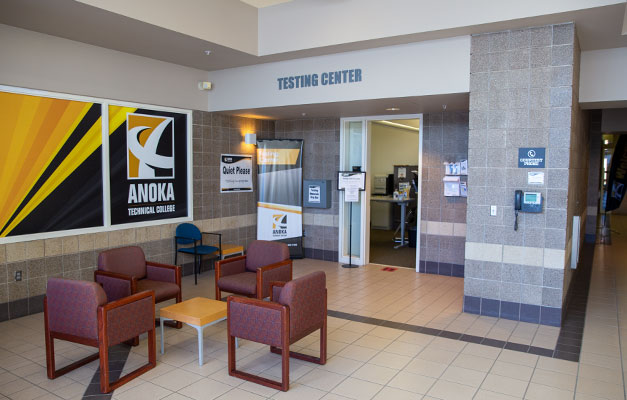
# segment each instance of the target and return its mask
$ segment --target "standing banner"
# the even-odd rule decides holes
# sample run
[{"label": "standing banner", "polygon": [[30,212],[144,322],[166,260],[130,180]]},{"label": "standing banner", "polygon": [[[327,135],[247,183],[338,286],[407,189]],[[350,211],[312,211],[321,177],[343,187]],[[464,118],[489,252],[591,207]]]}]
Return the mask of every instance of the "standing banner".
[{"label": "standing banner", "polygon": [[273,240],[287,243],[290,250],[290,256],[294,258],[303,258],[302,239],[302,156],[303,140],[257,140],[257,158],[259,191],[257,231],[257,238],[261,240]]},{"label": "standing banner", "polygon": [[611,165],[607,185],[605,211],[610,211],[619,208],[627,189],[627,133],[619,136],[614,152],[611,159]]},{"label": "standing banner", "polygon": [[221,154],[220,171],[220,193],[239,192],[253,192],[252,177],[252,155],[245,155]]},{"label": "standing banner", "polygon": [[5,237],[103,226],[102,177],[102,145],[101,104],[87,101],[77,101],[7,92],[0,92],[0,131],[3,139],[0,148],[0,229],[0,237]]},{"label": "standing banner", "polygon": [[109,108],[109,148],[111,219],[111,225],[184,217],[188,216],[188,114],[112,105]]}]

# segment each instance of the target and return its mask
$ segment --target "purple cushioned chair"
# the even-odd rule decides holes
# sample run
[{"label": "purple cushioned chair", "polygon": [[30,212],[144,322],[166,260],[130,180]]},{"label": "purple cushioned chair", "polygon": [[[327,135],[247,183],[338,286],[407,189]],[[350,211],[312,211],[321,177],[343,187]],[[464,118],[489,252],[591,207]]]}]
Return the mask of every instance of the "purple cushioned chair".
[{"label": "purple cushioned chair", "polygon": [[250,243],[244,256],[233,257],[216,262],[215,279],[215,286],[216,300],[221,300],[221,291],[262,299],[270,295],[270,282],[276,281],[283,282],[290,281],[292,277],[292,262],[289,255],[289,249],[286,243],[271,241],[257,240]]},{"label": "purple cushioned chair", "polygon": [[[104,251],[99,254],[98,261],[98,269],[94,273],[94,280],[102,285],[110,301],[125,297],[142,291],[151,290],[155,292],[155,303],[173,299],[178,303],[182,301],[181,282],[181,269],[177,266],[157,263],[146,260],[143,250],[137,246],[128,246]],[[180,322],[171,324],[178,328],[182,326]]]},{"label": "purple cushioned chair", "polygon": [[[45,337],[47,373],[48,379],[54,379],[94,360],[100,358],[100,388],[103,393],[108,393],[156,366],[155,328],[154,321],[155,311],[154,292],[146,291],[110,302],[99,283],[55,278],[49,278],[47,286],[47,291],[44,302]],[[108,348],[134,338],[145,332],[148,332],[148,342],[149,362],[114,382],[109,382]],[[56,371],[54,349],[54,339],[64,340],[98,348],[99,352],[60,369]]]},{"label": "purple cushioned chair", "polygon": [[[322,364],[326,364],[327,324],[327,302],[326,279],[324,272],[318,271],[288,282],[271,282],[271,301],[230,296],[227,300],[228,359],[229,375],[267,386],[278,390],[287,391],[289,387],[289,357]],[[282,380],[279,382],[236,370],[235,338],[240,338],[270,345],[273,353],[282,354]],[[289,351],[289,346],[320,328],[320,357],[317,358],[309,355]]]}]

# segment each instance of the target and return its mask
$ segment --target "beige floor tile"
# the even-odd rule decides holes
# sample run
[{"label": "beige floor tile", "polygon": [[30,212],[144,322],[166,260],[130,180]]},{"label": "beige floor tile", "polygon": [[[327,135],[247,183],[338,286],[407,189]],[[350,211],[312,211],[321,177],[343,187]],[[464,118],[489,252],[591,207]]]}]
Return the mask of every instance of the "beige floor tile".
[{"label": "beige floor tile", "polygon": [[382,351],[368,361],[369,363],[399,370],[404,368],[412,359],[412,357],[391,353],[386,351]]},{"label": "beige floor tile", "polygon": [[430,396],[441,399],[454,400],[461,400],[472,399],[477,389],[476,387],[471,387],[456,383],[439,380],[432,387],[427,394]]},{"label": "beige floor tile", "polygon": [[13,400],[32,400],[37,398],[48,394],[48,392],[36,386],[29,386],[29,387],[21,391],[11,394],[10,397]]},{"label": "beige floor tile", "polygon": [[32,384],[26,380],[21,378],[16,379],[4,384],[0,386],[0,395],[8,396],[32,386]]},{"label": "beige floor tile", "polygon": [[435,383],[436,379],[420,375],[413,374],[405,371],[400,371],[388,384],[388,386],[416,393],[422,394],[426,394],[433,384]]},{"label": "beige floor tile", "polygon": [[327,392],[304,385],[297,382],[295,383],[291,383],[288,391],[284,392],[280,391],[275,395],[271,398],[278,400],[315,400],[323,398],[327,393]]},{"label": "beige floor tile", "polygon": [[[581,351],[580,356],[580,362],[585,364],[594,365],[606,368],[615,369],[621,369],[621,359],[616,357],[609,357],[593,353]],[[623,351],[623,354],[626,354],[627,352]],[[625,341],[627,342],[627,337]]]},{"label": "beige floor tile", "polygon": [[375,383],[380,385],[384,385],[388,383],[398,372],[398,370],[367,363],[360,368],[351,375],[351,377],[358,379]]},{"label": "beige floor tile", "polygon": [[204,378],[180,390],[179,393],[195,400],[210,399],[216,398],[232,389],[232,387],[228,385],[209,378]]},{"label": "beige floor tile", "polygon": [[373,357],[378,353],[378,350],[373,349],[352,344],[348,346],[338,353],[336,354],[339,356],[359,361],[363,362],[367,361]]},{"label": "beige floor tile", "polygon": [[[207,377],[216,372],[227,367],[227,362],[222,360],[214,359],[210,358],[206,358],[202,366],[199,366],[197,360],[193,361],[182,366],[181,369],[188,371],[201,376]],[[167,366],[171,368],[175,367]]]},{"label": "beige floor tile", "polygon": [[364,362],[354,360],[336,355],[330,358],[325,365],[321,365],[317,366],[317,368],[325,370],[343,375],[350,375],[362,366]]},{"label": "beige floor tile", "polygon": [[333,332],[327,335],[329,340],[333,340],[344,343],[350,344],[362,337],[364,334],[356,332],[353,332],[342,329],[338,329]]},{"label": "beige floor tile", "polygon": [[536,368],[572,375],[577,375],[578,367],[578,363],[573,362],[569,361],[552,358],[544,357],[539,357]]},{"label": "beige floor tile", "polygon": [[623,385],[623,380],[622,371],[615,370],[611,369],[588,364],[580,363],[578,376],[581,377],[606,382],[612,384]]},{"label": "beige floor tile", "polygon": [[555,400],[569,400],[573,399],[574,392],[553,387],[543,385],[531,382],[525,394],[525,399],[534,400],[544,400],[548,399]]},{"label": "beige floor tile", "polygon": [[342,326],[342,329],[347,331],[359,333],[364,334],[366,334],[376,328],[374,327],[376,326],[369,324],[362,323],[360,322],[352,321]]},{"label": "beige floor tile", "polygon": [[59,389],[53,391],[53,395],[54,394],[64,399],[72,399],[79,396],[82,397],[86,390],[87,386],[81,383],[76,382],[69,385],[63,387]]},{"label": "beige floor tile", "polygon": [[269,398],[277,394],[279,391],[275,389],[266,386],[251,382],[247,381],[242,384],[238,388],[261,396],[264,398]]},{"label": "beige floor tile", "polygon": [[417,358],[440,363],[445,364],[449,364],[456,358],[458,353],[448,351],[436,348],[426,347],[422,352],[418,354]]},{"label": "beige floor tile", "polygon": [[215,372],[207,378],[223,383],[232,387],[236,387],[242,384],[244,381],[241,379],[233,377],[228,374],[228,370],[226,367]]},{"label": "beige floor tile", "polygon": [[600,397],[612,400],[617,399],[624,399],[624,390],[623,386],[610,384],[602,381],[579,377],[577,381],[576,392],[578,393]]},{"label": "beige floor tile", "polygon": [[451,365],[472,370],[484,372],[488,372],[491,368],[495,361],[491,359],[481,357],[463,353],[458,355]]},{"label": "beige floor tile", "polygon": [[202,379],[202,376],[182,369],[175,369],[164,374],[156,377],[150,380],[153,383],[169,390],[173,391],[177,391],[193,383]]},{"label": "beige floor tile", "polygon": [[397,329],[386,327],[379,326],[374,329],[367,334],[370,335],[379,337],[387,339],[394,340],[401,336],[405,331]]},{"label": "beige floor tile", "polygon": [[536,366],[539,356],[531,354],[525,353],[505,349],[499,354],[498,361],[507,362],[534,368]]},{"label": "beige floor tile", "polygon": [[377,393],[373,399],[376,400],[412,400],[421,399],[422,395],[415,393],[395,388],[387,386],[385,386],[382,390]]},{"label": "beige floor tile", "polygon": [[257,394],[252,393],[248,391],[243,390],[239,388],[234,388],[222,395],[217,398],[217,400],[262,400],[266,398]]},{"label": "beige floor tile", "polygon": [[434,378],[439,378],[444,372],[447,368],[449,364],[443,363],[439,363],[421,359],[416,358],[411,361],[403,370],[403,371]]},{"label": "beige floor tile", "polygon": [[456,352],[461,352],[467,343],[462,341],[449,339],[447,338],[437,337],[427,346],[430,347],[437,348],[449,351]]},{"label": "beige floor tile", "polygon": [[434,336],[413,332],[404,332],[398,339],[398,341],[411,344],[423,346],[427,346],[434,338]]},{"label": "beige floor tile", "polygon": [[497,375],[492,374],[488,374],[481,386],[481,388],[489,391],[505,394],[515,397],[521,397],[523,396],[528,385],[528,382]]},{"label": "beige floor tile", "polygon": [[386,352],[397,354],[403,356],[414,357],[422,351],[424,347],[420,345],[402,342],[398,340],[396,340],[384,349],[385,353]]},{"label": "beige floor tile", "polygon": [[380,391],[383,386],[378,384],[349,377],[333,389],[332,393],[338,394],[355,400],[370,399],[376,395]]},{"label": "beige floor tile", "polygon": [[519,400],[523,397],[516,397],[507,395],[500,393],[490,391],[483,389],[479,389],[475,395],[474,400]]},{"label": "beige floor tile", "polygon": [[382,350],[390,344],[392,343],[392,340],[378,337],[374,336],[368,334],[355,341],[354,344],[359,346],[368,348],[376,350]]},{"label": "beige floor tile", "polygon": [[477,356],[494,360],[498,358],[502,350],[498,348],[476,344],[474,343],[469,343],[464,348],[461,353],[466,354]]},{"label": "beige floor tile", "polygon": [[533,373],[533,368],[522,365],[505,362],[497,360],[490,371],[491,374],[504,376],[525,381],[529,381]]},{"label": "beige floor tile", "polygon": [[144,383],[118,395],[116,393],[114,396],[115,399],[122,400],[139,400],[160,399],[167,396],[173,392],[171,391],[159,386],[149,382],[144,382]]},{"label": "beige floor tile", "polygon": [[320,369],[315,369],[299,378],[297,382],[305,385],[311,387],[328,392],[332,390],[336,386],[346,378],[346,376],[327,371]]},{"label": "beige floor tile", "polygon": [[576,377],[572,375],[564,374],[552,371],[536,368],[533,374],[531,381],[533,383],[549,386],[568,391],[574,391],[576,383]]},{"label": "beige floor tile", "polygon": [[475,387],[479,387],[487,374],[484,372],[477,371],[453,366],[449,366],[448,368],[440,378],[440,380],[445,380],[451,382],[457,383],[468,386]]}]

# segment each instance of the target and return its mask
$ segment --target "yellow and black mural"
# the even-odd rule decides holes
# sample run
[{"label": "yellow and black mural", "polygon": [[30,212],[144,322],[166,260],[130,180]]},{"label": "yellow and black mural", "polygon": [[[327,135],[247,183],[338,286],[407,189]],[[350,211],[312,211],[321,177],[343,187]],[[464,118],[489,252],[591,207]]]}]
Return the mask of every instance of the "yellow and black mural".
[{"label": "yellow and black mural", "polygon": [[102,166],[102,135],[101,104],[12,93],[0,92],[0,136],[2,140],[0,147],[0,237],[13,236],[99,226],[103,225]]}]

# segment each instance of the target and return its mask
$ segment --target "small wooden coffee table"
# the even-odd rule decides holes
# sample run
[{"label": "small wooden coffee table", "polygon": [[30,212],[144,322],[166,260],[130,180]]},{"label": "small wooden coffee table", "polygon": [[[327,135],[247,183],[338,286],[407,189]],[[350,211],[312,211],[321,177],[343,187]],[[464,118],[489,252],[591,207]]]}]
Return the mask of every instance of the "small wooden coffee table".
[{"label": "small wooden coffee table", "polygon": [[173,320],[182,322],[196,329],[198,333],[199,366],[203,366],[203,330],[207,327],[227,319],[227,306],[226,302],[199,297],[197,297],[160,309],[161,345],[161,353],[164,354],[164,321]]}]

